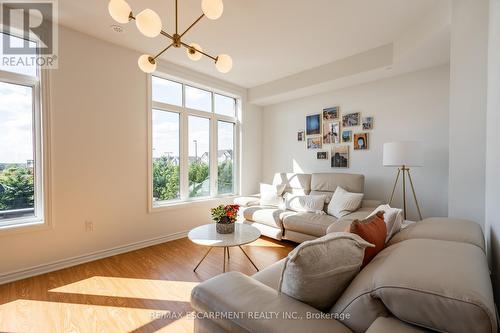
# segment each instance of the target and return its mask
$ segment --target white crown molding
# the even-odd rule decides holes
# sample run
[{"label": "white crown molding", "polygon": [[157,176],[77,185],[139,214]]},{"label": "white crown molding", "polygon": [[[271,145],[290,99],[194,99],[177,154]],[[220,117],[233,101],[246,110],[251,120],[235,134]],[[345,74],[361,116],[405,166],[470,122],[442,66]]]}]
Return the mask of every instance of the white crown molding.
[{"label": "white crown molding", "polygon": [[70,267],[108,257],[136,250],[170,241],[176,240],[187,236],[188,231],[185,231],[163,236],[119,246],[82,255],[59,260],[44,264],[35,266],[25,269],[10,272],[0,275],[0,285],[3,284],[31,277]]}]

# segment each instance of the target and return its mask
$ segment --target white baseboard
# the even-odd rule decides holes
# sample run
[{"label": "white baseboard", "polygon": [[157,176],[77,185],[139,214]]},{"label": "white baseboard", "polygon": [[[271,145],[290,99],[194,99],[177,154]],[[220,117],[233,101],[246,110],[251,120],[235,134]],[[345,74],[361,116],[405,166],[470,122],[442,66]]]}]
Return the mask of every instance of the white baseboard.
[{"label": "white baseboard", "polygon": [[9,272],[4,274],[0,274],[0,285],[10,282],[39,275],[88,262],[139,249],[174,240],[186,237],[188,232],[189,231],[184,231],[168,235],[154,238],[108,249],[98,251],[78,256],[68,258],[20,270]]}]

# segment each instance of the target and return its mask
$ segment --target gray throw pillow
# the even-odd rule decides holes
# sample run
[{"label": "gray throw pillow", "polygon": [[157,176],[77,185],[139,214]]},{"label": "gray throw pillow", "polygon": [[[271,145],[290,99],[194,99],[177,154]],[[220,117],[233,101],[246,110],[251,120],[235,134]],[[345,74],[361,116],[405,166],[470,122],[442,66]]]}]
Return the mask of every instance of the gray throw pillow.
[{"label": "gray throw pillow", "polygon": [[333,305],[359,271],[363,261],[365,247],[373,247],[373,245],[367,242],[357,235],[351,233],[339,232],[329,234],[317,239],[304,242],[289,253],[283,268],[278,290],[321,311],[328,311]]}]

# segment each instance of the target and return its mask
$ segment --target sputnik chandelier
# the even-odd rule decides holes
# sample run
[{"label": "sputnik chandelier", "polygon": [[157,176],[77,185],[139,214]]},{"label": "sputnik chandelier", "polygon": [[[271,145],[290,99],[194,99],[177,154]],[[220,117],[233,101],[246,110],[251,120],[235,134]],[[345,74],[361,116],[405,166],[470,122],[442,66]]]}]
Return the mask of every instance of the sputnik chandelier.
[{"label": "sputnik chandelier", "polygon": [[192,61],[197,61],[201,59],[203,55],[213,60],[218,71],[222,73],[228,73],[232,68],[232,60],[230,56],[226,54],[221,54],[215,57],[204,52],[200,45],[194,43],[186,44],[182,40],[186,33],[192,29],[203,17],[213,20],[219,19],[223,12],[223,4],[222,0],[201,0],[202,15],[198,18],[183,32],[179,34],[178,25],[178,0],[175,0],[175,34],[170,34],[162,30],[162,23],[159,15],[150,9],[145,9],[135,16],[134,16],[130,6],[125,0],[110,0],[108,7],[109,13],[114,20],[120,23],[125,24],[134,19],[138,30],[145,36],[151,38],[156,37],[161,34],[172,42],[153,57],[153,55],[145,54],[139,57],[138,62],[139,68],[146,73],[151,73],[155,71],[157,66],[157,58],[170,48],[173,47],[178,48],[185,47],[187,55]]}]

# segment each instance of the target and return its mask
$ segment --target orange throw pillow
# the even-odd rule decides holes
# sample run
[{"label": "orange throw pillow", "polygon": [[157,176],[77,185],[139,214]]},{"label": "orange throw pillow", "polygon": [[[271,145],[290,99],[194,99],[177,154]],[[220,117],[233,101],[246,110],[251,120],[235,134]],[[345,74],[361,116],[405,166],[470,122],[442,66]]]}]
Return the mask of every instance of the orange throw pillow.
[{"label": "orange throw pillow", "polygon": [[365,251],[362,267],[366,266],[385,246],[385,242],[387,235],[387,228],[384,219],[384,212],[380,211],[375,215],[367,219],[363,220],[354,220],[351,224],[347,231],[358,235],[366,241],[370,243],[375,245],[375,247],[367,248],[366,247]]}]

